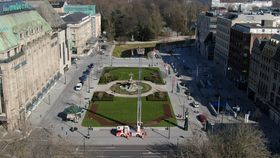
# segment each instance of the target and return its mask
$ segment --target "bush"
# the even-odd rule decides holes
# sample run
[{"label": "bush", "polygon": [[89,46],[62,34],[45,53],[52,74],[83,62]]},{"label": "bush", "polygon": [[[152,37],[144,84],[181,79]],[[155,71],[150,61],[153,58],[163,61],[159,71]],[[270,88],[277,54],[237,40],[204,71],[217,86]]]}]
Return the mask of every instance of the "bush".
[{"label": "bush", "polygon": [[146,95],[146,100],[149,101],[168,101],[168,93],[166,92],[156,92],[152,94],[151,94],[147,96]]},{"label": "bush", "polygon": [[114,81],[118,80],[118,77],[110,74],[111,73],[104,73],[104,75],[102,75],[99,82],[100,84],[104,84]]},{"label": "bush", "polygon": [[106,93],[107,92],[95,92],[92,98],[92,101],[113,101],[114,99],[114,95]]}]

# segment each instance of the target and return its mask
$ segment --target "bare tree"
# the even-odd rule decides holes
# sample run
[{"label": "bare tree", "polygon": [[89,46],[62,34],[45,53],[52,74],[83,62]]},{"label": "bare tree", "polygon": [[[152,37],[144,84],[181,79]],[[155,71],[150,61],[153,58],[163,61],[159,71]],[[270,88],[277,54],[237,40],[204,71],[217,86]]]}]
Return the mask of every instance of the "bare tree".
[{"label": "bare tree", "polygon": [[265,145],[265,139],[264,139],[261,131],[255,127],[251,125],[245,124],[233,124],[222,128],[215,133],[209,135],[209,141],[205,142],[202,144],[198,144],[197,141],[191,143],[187,143],[184,148],[184,153],[185,157],[208,158],[214,158],[218,157],[225,158],[265,158],[270,157],[270,153],[267,149]]}]

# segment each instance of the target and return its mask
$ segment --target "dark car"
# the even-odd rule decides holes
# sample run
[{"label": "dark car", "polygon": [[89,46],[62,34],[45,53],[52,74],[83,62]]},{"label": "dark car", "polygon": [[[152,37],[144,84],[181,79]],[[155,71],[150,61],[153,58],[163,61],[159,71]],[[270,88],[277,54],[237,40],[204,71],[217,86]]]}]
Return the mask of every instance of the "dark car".
[{"label": "dark car", "polygon": [[85,81],[87,79],[87,75],[84,75],[79,78],[81,82]]},{"label": "dark car", "polygon": [[83,74],[88,75],[91,73],[89,72],[91,71],[87,70],[83,72]]},{"label": "dark car", "polygon": [[89,66],[88,64],[88,68],[93,68],[94,66],[94,64],[92,62]]}]

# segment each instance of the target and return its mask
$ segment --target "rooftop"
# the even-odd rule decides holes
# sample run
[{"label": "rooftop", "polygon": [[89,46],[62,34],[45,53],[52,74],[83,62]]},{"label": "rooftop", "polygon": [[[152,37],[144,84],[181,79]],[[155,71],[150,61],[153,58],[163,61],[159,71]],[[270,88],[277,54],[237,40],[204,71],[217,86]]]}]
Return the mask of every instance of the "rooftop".
[{"label": "rooftop", "polygon": [[25,3],[21,0],[15,0],[11,1],[0,1],[0,14],[6,14],[16,12],[27,10],[31,10],[32,8],[31,6],[26,3]]},{"label": "rooftop", "polygon": [[42,27],[43,31],[47,32],[51,31],[51,28],[49,24],[35,11],[33,10],[29,10],[31,11],[24,11],[11,14],[1,15],[0,18],[0,25],[1,23],[0,32],[0,52],[2,52],[10,49],[17,46],[19,42],[19,33],[25,32],[30,30],[31,29],[37,27],[35,28]]},{"label": "rooftop", "polygon": [[74,13],[79,12],[89,15],[94,15],[96,14],[96,10],[95,5],[66,5],[64,8],[64,12],[67,13]]},{"label": "rooftop", "polygon": [[50,24],[52,28],[57,28],[65,26],[66,24],[58,14],[52,7],[48,1],[27,1],[27,3],[28,3],[37,10],[42,17]]},{"label": "rooftop", "polygon": [[67,15],[64,17],[63,18],[64,21],[69,24],[77,24],[81,22],[81,20],[82,22],[84,18],[88,16],[88,15],[83,13],[77,12],[78,13],[74,13]]}]

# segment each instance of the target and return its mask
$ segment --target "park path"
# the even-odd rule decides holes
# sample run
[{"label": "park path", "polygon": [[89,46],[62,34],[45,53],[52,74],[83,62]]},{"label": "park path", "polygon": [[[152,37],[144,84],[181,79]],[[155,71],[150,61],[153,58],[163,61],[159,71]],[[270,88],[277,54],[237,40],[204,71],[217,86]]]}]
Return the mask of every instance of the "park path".
[{"label": "park path", "polygon": [[[120,80],[116,81],[113,81],[104,85],[97,85],[97,87],[95,91],[104,91],[109,94],[112,94],[117,97],[131,97],[133,98],[138,96],[137,94],[133,95],[129,95],[123,94],[115,93],[109,88],[112,86],[117,83],[123,82],[127,82],[127,80]],[[149,81],[141,81],[142,83],[149,84],[152,88],[151,90],[145,93],[142,93],[141,96],[147,96],[154,93],[155,92],[162,91],[166,91],[165,85],[160,85],[153,83]],[[135,82],[138,82],[138,80],[135,80]]]}]

